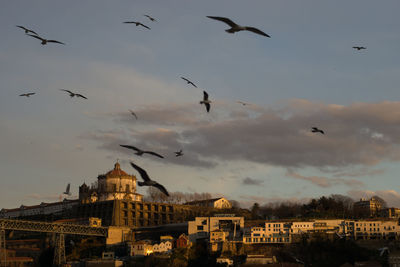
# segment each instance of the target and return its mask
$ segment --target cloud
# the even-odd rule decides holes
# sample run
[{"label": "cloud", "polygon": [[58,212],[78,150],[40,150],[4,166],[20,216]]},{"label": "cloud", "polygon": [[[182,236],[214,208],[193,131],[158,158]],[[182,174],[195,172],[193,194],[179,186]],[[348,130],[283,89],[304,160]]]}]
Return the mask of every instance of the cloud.
[{"label": "cloud", "polygon": [[379,190],[375,191],[363,190],[351,190],[347,192],[348,195],[357,201],[361,199],[362,198],[369,198],[376,195],[380,197],[386,201],[388,205],[388,207],[395,207],[400,208],[400,193],[394,190]]},{"label": "cloud", "polygon": [[290,170],[288,170],[286,174],[286,176],[291,177],[297,179],[308,181],[317,186],[325,188],[331,187],[335,185],[343,184],[348,186],[351,187],[360,187],[364,186],[364,183],[360,181],[354,179],[346,180],[348,179],[338,178],[330,178],[318,176],[303,176],[294,172]]},{"label": "cloud", "polygon": [[[210,167],[222,162],[236,160],[265,164],[287,168],[296,168],[313,167],[321,170],[328,169],[333,170],[338,176],[357,176],[357,173],[346,172],[356,166],[365,167],[358,175],[372,175],[380,173],[368,170],[373,166],[383,161],[400,161],[400,126],[400,102],[356,103],[347,106],[328,104],[300,99],[295,99],[278,108],[271,109],[259,107],[246,109],[246,114],[235,111],[241,107],[225,102],[215,103],[209,115],[203,109],[194,111],[192,104],[147,106],[134,111],[143,114],[141,123],[146,124],[146,131],[124,131],[108,138],[95,133],[92,138],[100,143],[101,148],[122,152],[117,142],[127,142],[141,146],[145,149],[154,149],[159,152],[170,153],[182,147],[186,155],[179,160],[171,159],[165,161],[177,164],[187,164],[191,166]],[[355,184],[358,182],[341,180],[329,181],[320,177],[308,177],[307,180],[322,187],[328,187],[335,183]],[[117,122],[128,127],[132,126],[131,114],[127,113],[117,115]],[[325,136],[309,132],[312,126],[317,126],[325,131]]]},{"label": "cloud", "polygon": [[260,185],[264,182],[261,180],[255,179],[248,177],[247,177],[243,179],[242,182],[243,185]]}]

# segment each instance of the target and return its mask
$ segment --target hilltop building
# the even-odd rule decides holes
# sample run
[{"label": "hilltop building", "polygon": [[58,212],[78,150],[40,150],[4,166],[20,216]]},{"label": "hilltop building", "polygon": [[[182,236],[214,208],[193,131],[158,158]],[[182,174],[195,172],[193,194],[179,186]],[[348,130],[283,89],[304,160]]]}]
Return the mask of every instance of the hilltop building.
[{"label": "hilltop building", "polygon": [[373,196],[370,200],[362,199],[360,199],[360,201],[354,203],[353,207],[354,211],[354,214],[358,217],[373,217],[378,215],[382,209],[382,204],[380,200],[374,197]]},{"label": "hilltop building", "polygon": [[99,201],[119,200],[143,201],[143,195],[136,193],[136,184],[137,180],[135,176],[128,174],[120,168],[120,164],[118,162],[114,164],[114,169],[109,171],[105,174],[102,174],[97,177],[97,185],[90,188],[84,183],[79,188],[79,201],[83,204],[87,203],[91,203]]},{"label": "hilltop building", "polygon": [[232,207],[232,203],[223,197],[219,197],[219,198],[210,199],[194,201],[185,203],[185,205],[190,205],[204,207],[208,207],[218,209],[231,209]]}]

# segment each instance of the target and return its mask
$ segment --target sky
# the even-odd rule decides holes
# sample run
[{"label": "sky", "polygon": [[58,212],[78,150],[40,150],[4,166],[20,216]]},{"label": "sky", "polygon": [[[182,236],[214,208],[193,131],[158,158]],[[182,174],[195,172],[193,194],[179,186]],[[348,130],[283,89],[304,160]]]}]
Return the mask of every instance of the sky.
[{"label": "sky", "polygon": [[[400,168],[400,104],[399,99],[400,69],[399,0],[345,0],[330,1],[312,0],[218,0],[176,0],[162,1],[116,0],[58,1],[48,0],[0,1],[0,208],[12,208],[57,200],[69,182],[75,198],[80,184],[96,182],[98,175],[109,171],[118,159],[123,170],[140,178],[128,161],[134,161],[171,192],[206,192],[238,201],[245,207],[253,204],[281,201],[304,202],[323,195],[342,194],[356,199],[380,195],[392,206],[400,207],[400,190],[398,179]],[[238,24],[256,27],[269,34],[269,38],[249,32],[227,33],[228,25],[205,16],[228,17]],[[131,145],[158,152],[166,157],[161,159],[149,155],[137,156],[119,144]],[[40,41],[27,35],[15,25],[21,25],[33,30],[45,39],[53,39],[66,43],[41,45]],[[203,96],[203,90],[207,91],[212,102],[209,114],[199,102]],[[61,88],[84,94],[89,99],[71,98]],[[123,21],[140,21],[152,29],[145,29]],[[325,135],[310,132],[312,126],[325,130]],[[199,88],[184,83],[182,76],[194,82]],[[18,96],[27,92],[37,93],[29,98]],[[183,149],[184,157],[175,157],[174,152]],[[352,46],[366,46],[366,50],[356,51]],[[145,14],[156,18],[156,22],[149,21]],[[128,110],[133,110],[138,116],[137,121]],[[138,188],[139,193],[146,194],[146,189]],[[244,106],[236,101],[250,103]]]}]

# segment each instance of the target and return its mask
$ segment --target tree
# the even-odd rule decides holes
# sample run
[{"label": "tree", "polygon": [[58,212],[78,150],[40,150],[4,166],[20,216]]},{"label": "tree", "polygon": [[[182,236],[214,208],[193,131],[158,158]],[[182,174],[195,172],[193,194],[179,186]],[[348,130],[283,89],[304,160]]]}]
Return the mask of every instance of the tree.
[{"label": "tree", "polygon": [[260,211],[260,207],[258,203],[254,203],[251,209],[252,220],[253,219],[259,219],[260,215],[259,217]]}]

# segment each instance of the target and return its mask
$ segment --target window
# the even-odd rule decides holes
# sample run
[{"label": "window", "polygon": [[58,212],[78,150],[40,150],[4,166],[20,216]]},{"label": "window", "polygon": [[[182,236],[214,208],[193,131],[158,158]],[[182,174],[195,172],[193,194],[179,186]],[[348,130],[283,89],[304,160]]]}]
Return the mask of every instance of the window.
[{"label": "window", "polygon": [[203,231],[203,227],[204,228],[202,225],[198,225],[200,226],[197,226],[197,230],[199,231]]},{"label": "window", "polygon": [[125,202],[123,202],[123,208],[126,209],[128,208],[128,204]]}]

